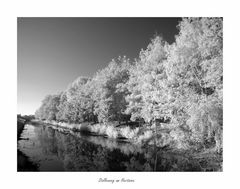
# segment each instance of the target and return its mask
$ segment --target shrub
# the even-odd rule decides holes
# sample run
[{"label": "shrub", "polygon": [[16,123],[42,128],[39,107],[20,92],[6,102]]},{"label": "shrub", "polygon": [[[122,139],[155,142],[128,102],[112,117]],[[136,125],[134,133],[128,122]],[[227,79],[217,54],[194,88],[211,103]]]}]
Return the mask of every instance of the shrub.
[{"label": "shrub", "polygon": [[139,132],[139,128],[131,129],[128,125],[127,127],[121,128],[120,131],[121,136],[127,138],[128,139],[132,139],[136,138]]},{"label": "shrub", "polygon": [[138,143],[142,143],[152,138],[153,138],[153,131],[151,130],[146,130],[143,134],[138,137],[137,141]]},{"label": "shrub", "polygon": [[107,134],[109,138],[117,138],[118,137],[118,133],[116,129],[117,128],[115,128],[112,126],[107,126],[106,129],[106,136]]}]

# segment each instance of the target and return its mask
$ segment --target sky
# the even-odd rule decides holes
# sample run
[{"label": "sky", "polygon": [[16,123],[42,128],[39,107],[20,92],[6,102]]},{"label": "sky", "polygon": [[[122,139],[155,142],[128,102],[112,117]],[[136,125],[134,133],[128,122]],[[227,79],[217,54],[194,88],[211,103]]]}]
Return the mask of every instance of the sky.
[{"label": "sky", "polygon": [[37,108],[39,108],[44,97],[49,94],[56,94],[66,89],[68,85],[78,77],[81,76],[91,77],[97,70],[102,69],[107,66],[110,61],[114,58],[125,55],[132,60],[138,56],[141,49],[145,49],[155,34],[160,34],[168,43],[173,43],[178,32],[177,26],[181,18],[55,18],[41,18],[19,17],[17,20],[17,60],[18,72],[17,91],[18,113],[24,115],[34,114]]}]

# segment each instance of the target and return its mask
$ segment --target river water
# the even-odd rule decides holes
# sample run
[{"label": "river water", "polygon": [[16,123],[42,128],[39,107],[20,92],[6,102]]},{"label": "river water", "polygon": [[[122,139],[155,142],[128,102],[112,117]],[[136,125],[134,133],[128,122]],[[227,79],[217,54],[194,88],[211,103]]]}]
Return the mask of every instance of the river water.
[{"label": "river water", "polygon": [[97,136],[87,136],[77,132],[55,129],[47,125],[35,124],[26,124],[18,142],[18,171],[202,171],[204,166],[208,168],[203,170],[205,171],[214,171],[214,168],[209,167],[208,162],[200,162],[188,156],[168,152],[150,147],[145,147],[145,148],[121,141],[111,140]]}]

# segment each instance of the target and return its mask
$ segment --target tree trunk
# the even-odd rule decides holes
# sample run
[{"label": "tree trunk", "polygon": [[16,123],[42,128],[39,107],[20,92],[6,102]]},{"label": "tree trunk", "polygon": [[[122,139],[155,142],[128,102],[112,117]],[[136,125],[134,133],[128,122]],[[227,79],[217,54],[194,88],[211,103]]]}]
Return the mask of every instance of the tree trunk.
[{"label": "tree trunk", "polygon": [[155,129],[155,135],[154,139],[155,137],[154,141],[155,155],[154,170],[155,172],[157,168],[157,127],[156,120],[153,121],[153,122]]}]

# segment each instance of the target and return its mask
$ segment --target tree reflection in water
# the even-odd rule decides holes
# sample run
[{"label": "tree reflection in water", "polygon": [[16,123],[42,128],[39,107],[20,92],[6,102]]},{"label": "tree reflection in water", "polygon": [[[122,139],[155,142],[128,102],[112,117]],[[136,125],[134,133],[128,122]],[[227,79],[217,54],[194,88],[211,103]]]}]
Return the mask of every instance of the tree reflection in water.
[{"label": "tree reflection in water", "polygon": [[[203,171],[203,165],[193,158],[182,154],[158,150],[157,157],[154,148],[149,147],[147,148],[141,148],[140,146],[136,146],[129,143],[110,140],[102,137],[90,136],[84,136],[79,133],[69,132],[62,132],[47,126],[39,126],[27,125],[25,130],[22,135],[22,138],[28,138],[28,140],[20,140],[18,144],[18,149],[28,156],[33,162],[39,164],[39,171],[117,171],[192,171]],[[209,171],[215,171],[214,166],[210,167]],[[205,162],[205,167],[209,167],[209,162]]]}]

